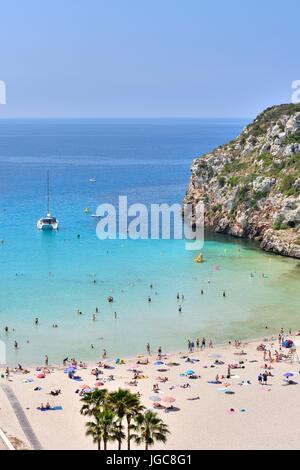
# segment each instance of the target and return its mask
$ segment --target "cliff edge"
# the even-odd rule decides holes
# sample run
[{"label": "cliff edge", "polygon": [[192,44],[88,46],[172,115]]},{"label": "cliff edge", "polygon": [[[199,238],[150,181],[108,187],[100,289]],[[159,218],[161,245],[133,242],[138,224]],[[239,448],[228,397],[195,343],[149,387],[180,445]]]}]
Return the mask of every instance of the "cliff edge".
[{"label": "cliff edge", "polygon": [[290,257],[300,258],[300,104],[287,104],[268,108],[246,127],[236,139],[194,160],[191,169],[192,173],[183,204],[190,203],[194,205],[201,201],[205,203],[205,226],[207,230],[260,241],[261,249]]}]

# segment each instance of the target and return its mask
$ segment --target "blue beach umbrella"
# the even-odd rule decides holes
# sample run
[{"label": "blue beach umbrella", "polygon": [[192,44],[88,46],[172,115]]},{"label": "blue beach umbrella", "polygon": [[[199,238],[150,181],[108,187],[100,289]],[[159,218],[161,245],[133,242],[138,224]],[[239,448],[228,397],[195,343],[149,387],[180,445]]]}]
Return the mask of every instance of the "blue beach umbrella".
[{"label": "blue beach umbrella", "polygon": [[162,361],[157,361],[153,364],[156,366],[159,366],[164,364],[164,362]]},{"label": "blue beach umbrella", "polygon": [[293,347],[294,345],[293,341],[291,340],[285,340],[282,344],[283,347],[288,348],[288,349]]},{"label": "blue beach umbrella", "polygon": [[149,399],[154,402],[158,402],[162,400],[161,399],[159,396],[150,396]]},{"label": "blue beach umbrella", "polygon": [[187,372],[186,370],[186,375],[194,375],[195,373],[196,372],[192,370],[188,370]]}]

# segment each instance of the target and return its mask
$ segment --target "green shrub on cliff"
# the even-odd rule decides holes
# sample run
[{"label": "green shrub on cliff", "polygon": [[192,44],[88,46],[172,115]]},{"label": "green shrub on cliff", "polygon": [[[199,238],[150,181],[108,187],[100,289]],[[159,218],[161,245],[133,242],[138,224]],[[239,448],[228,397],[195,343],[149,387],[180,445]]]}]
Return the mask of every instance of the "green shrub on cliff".
[{"label": "green shrub on cliff", "polygon": [[285,145],[297,143],[300,143],[300,132],[295,132],[297,133],[293,133],[286,137],[282,143]]},{"label": "green shrub on cliff", "polygon": [[297,193],[296,189],[293,186],[295,182],[296,178],[294,175],[295,174],[288,174],[282,177],[280,182],[279,189],[284,195],[289,196],[290,196]]}]

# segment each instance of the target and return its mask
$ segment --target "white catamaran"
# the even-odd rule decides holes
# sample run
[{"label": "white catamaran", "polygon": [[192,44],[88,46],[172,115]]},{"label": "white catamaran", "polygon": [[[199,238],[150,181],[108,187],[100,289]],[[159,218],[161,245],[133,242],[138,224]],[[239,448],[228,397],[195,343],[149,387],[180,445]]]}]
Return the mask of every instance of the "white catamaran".
[{"label": "white catamaran", "polygon": [[49,176],[49,170],[47,173],[47,216],[38,220],[37,223],[37,228],[40,230],[58,230],[59,222],[55,217],[51,215],[50,210],[50,197]]}]

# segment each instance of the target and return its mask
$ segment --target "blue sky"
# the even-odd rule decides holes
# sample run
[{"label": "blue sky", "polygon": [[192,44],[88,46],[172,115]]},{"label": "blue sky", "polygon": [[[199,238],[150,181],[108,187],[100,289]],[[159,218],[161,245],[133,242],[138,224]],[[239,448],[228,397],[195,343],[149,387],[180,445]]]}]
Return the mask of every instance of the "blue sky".
[{"label": "blue sky", "polygon": [[7,104],[0,107],[0,117],[112,116],[159,116],[252,117],[269,105],[291,101],[291,82],[300,78],[299,30],[300,0],[225,0],[25,0],[10,0],[1,4],[0,53],[0,79],[7,83]]}]

